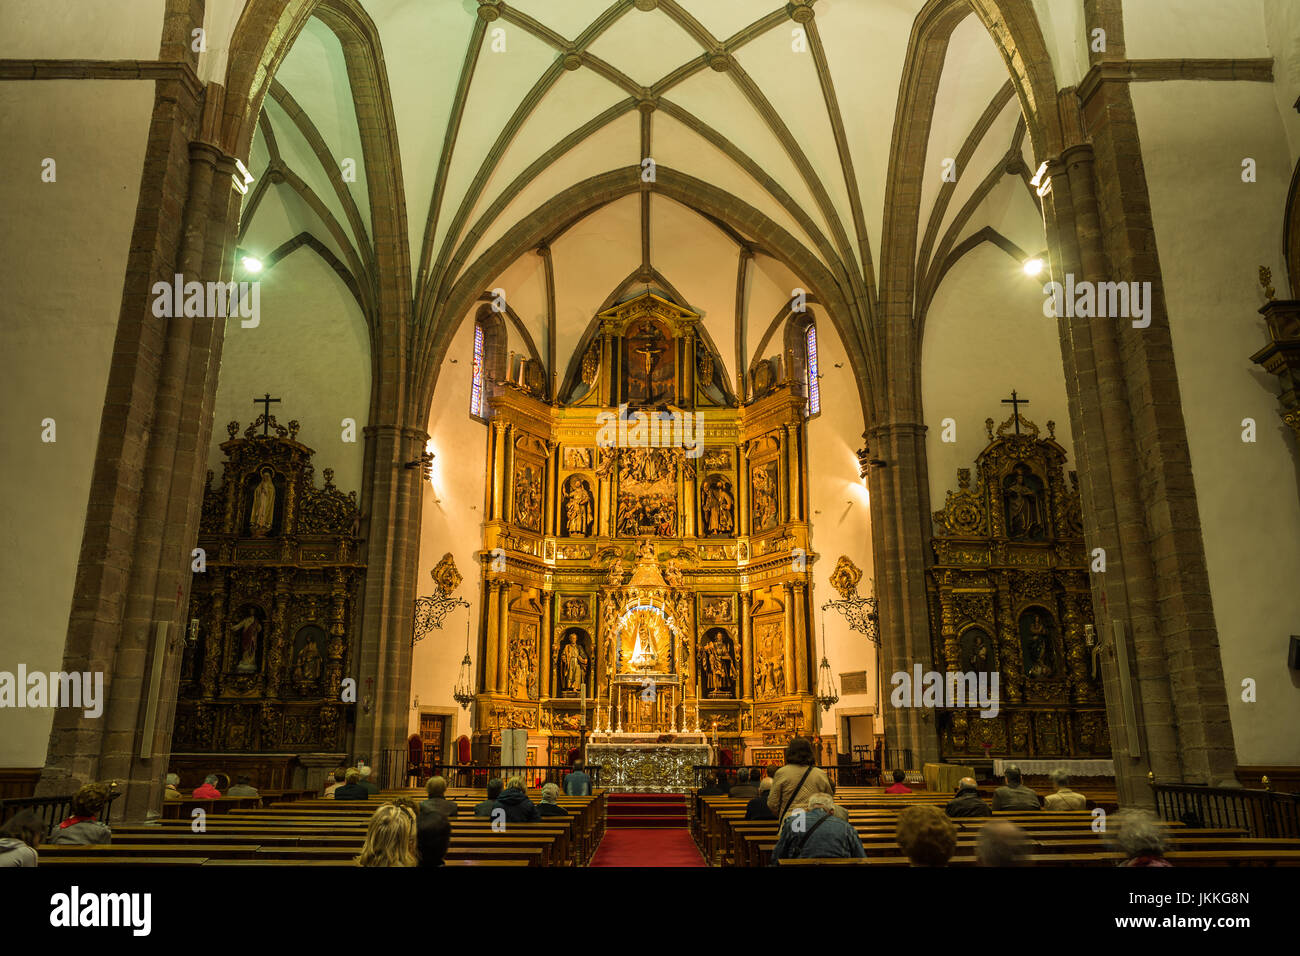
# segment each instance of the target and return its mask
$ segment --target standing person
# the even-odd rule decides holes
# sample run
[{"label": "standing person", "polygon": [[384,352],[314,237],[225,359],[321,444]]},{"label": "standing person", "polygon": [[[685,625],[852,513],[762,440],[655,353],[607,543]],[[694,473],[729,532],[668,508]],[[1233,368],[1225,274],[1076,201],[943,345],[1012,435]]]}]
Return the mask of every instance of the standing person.
[{"label": "standing person", "polygon": [[794,737],[785,749],[785,764],[774,773],[772,790],[768,799],[769,807],[781,821],[794,809],[807,809],[809,798],[815,793],[833,794],[833,788],[827,774],[815,764],[815,758],[811,742],[805,737]]},{"label": "standing person", "polygon": [[570,762],[571,770],[564,780],[564,792],[566,796],[590,796],[592,789],[590,776],[585,772],[585,762],[581,756],[575,756]]},{"label": "standing person", "polygon": [[57,844],[75,844],[80,845],[111,843],[111,829],[105,824],[98,821],[97,817],[109,800],[110,785],[106,783],[91,783],[80,788],[72,798],[71,803],[72,815],[62,821],[51,842]]},{"label": "standing person", "polygon": [[0,867],[34,867],[38,865],[37,848],[44,834],[44,825],[38,816],[31,810],[23,810],[6,822],[0,829]]}]

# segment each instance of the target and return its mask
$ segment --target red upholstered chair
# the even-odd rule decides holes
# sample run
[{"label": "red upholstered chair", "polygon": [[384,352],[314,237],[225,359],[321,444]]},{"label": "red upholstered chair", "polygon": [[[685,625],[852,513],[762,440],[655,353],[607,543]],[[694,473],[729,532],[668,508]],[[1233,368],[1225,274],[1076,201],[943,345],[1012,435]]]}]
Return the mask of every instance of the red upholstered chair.
[{"label": "red upholstered chair", "polygon": [[729,748],[720,748],[718,758],[719,765],[724,766],[732,766],[733,762],[733,751]]},{"label": "red upholstered chair", "polygon": [[[412,734],[407,740],[408,752],[408,759],[405,775],[408,785],[419,786],[422,774],[424,750],[424,742],[418,734]],[[414,778],[414,784],[410,783]]]},{"label": "red upholstered chair", "polygon": [[[458,765],[464,766],[469,765],[472,761],[472,752],[470,739],[467,735],[462,735],[455,741],[455,760]],[[463,775],[459,771],[456,776],[458,782],[457,785],[464,785],[464,781],[461,779]],[[477,785],[471,777],[470,784]]]}]

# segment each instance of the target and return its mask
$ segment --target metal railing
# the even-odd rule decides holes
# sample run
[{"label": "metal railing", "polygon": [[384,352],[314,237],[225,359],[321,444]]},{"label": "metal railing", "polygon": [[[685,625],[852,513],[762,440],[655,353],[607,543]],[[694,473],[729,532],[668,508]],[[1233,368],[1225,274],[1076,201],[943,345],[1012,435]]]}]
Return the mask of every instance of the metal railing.
[{"label": "metal railing", "polygon": [[1165,820],[1199,828],[1242,828],[1255,838],[1300,838],[1300,794],[1282,793],[1264,790],[1212,787],[1189,784],[1168,784],[1152,783],[1157,813]]},{"label": "metal railing", "polygon": [[[749,782],[756,785],[763,776],[772,776],[779,768],[780,764],[764,764],[759,766],[747,765],[729,765],[708,764],[704,765],[693,765],[695,788],[702,788],[720,772],[724,773],[729,788],[737,782],[737,772],[742,769],[747,769],[750,774]],[[827,765],[820,768],[826,773],[833,785],[839,785],[842,771],[846,782],[848,782],[848,772],[858,769],[852,765],[840,767]]]},{"label": "metal railing", "polygon": [[[51,836],[60,823],[71,815],[72,794],[57,796],[13,798],[0,799],[0,826],[24,810],[32,810],[43,822],[45,836]],[[123,793],[120,789],[114,788],[109,794],[107,801],[98,817],[99,821],[107,825],[111,825],[111,814],[113,802]]]},{"label": "metal railing", "polygon": [[[535,788],[550,782],[562,785],[563,779],[573,769],[567,765],[502,765],[452,764],[426,761],[419,769],[419,774],[407,775],[410,768],[404,758],[399,765],[391,761],[372,769],[372,777],[381,789],[397,789],[410,786],[422,786],[430,776],[443,776],[451,787],[485,788],[491,778],[507,779],[513,776],[523,777],[526,787]],[[596,765],[584,767],[594,787],[599,786],[600,767]]]}]

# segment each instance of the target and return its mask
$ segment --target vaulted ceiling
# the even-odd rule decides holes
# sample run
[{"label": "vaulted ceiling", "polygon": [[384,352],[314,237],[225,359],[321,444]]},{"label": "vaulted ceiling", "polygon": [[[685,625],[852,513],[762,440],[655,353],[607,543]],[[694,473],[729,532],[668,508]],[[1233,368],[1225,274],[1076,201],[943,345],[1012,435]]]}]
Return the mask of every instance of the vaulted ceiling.
[{"label": "vaulted ceiling", "polygon": [[[530,253],[493,266],[493,274],[536,341],[546,340],[548,315],[554,312],[558,375],[593,313],[633,284],[671,290],[700,312],[733,373],[746,367],[776,311],[808,277],[797,274],[791,253],[796,246],[844,287],[845,299],[865,303],[858,327],[869,322],[879,264],[895,115],[911,34],[923,0],[818,0],[788,4],[771,0],[363,0],[382,52],[387,87],[358,89],[339,39],[322,19],[310,18],[277,72],[264,106],[250,164],[259,182],[245,206],[242,247],[273,259],[296,249],[313,249],[336,265],[369,315],[377,214],[405,221],[414,300],[438,301],[507,231],[533,216],[552,224],[543,241],[550,261]],[[926,153],[906,160],[925,164],[918,215],[917,308],[922,312],[946,268],[971,245],[987,238],[1017,257],[1043,247],[1042,222],[1028,181],[1035,164],[1005,65],[981,21],[971,13],[952,30],[940,75]],[[552,199],[593,176],[637,166],[645,179],[667,169],[710,184],[778,226],[762,237],[647,188],[567,218]],[[391,96],[404,210],[371,210],[360,130],[381,96]],[[835,316],[843,336],[852,324]]]}]

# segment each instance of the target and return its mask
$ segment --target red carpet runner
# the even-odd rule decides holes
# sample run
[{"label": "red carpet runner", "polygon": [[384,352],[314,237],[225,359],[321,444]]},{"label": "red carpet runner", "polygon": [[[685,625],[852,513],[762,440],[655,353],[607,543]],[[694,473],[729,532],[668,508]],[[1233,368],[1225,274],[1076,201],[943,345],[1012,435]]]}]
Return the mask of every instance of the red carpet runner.
[{"label": "red carpet runner", "polygon": [[701,867],[706,865],[687,830],[687,808],[684,796],[679,794],[653,794],[615,793],[609,795],[607,805],[606,832],[589,866],[596,867]]},{"label": "red carpet runner", "polygon": [[685,828],[679,830],[669,829],[607,829],[601,843],[589,865],[593,867],[705,867],[705,862]]}]

